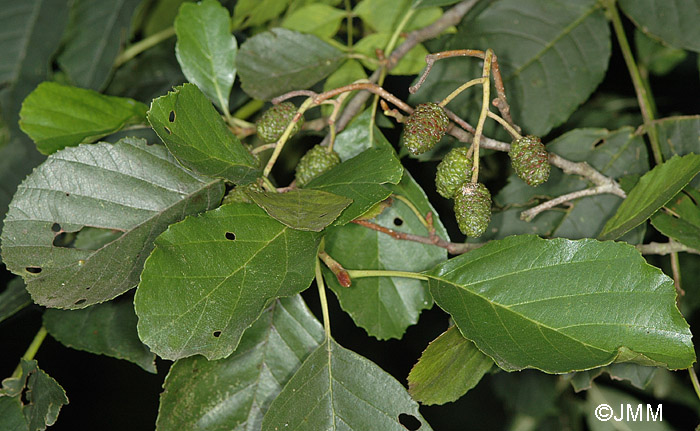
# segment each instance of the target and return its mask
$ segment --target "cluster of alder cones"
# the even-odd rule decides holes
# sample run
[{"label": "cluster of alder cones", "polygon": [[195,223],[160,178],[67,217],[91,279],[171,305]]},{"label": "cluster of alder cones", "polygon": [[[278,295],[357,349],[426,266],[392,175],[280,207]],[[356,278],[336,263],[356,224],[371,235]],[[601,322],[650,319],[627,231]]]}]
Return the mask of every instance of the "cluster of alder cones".
[{"label": "cluster of alder cones", "polygon": [[[438,193],[447,199],[454,199],[454,211],[460,230],[469,237],[480,237],[485,231],[491,219],[491,194],[484,184],[476,181],[473,175],[474,164],[471,152],[467,147],[458,147],[451,150],[438,165],[435,182]],[[405,122],[401,141],[412,154],[419,155],[433,148],[447,132],[450,122],[444,108],[435,102],[418,105]],[[512,166],[517,175],[529,185],[535,187],[547,181],[550,171],[547,152],[539,137],[530,135],[514,139],[509,152]],[[318,145],[309,150],[300,160],[296,168],[295,178],[298,186],[302,187],[318,176],[341,162],[337,152]],[[284,102],[273,106],[263,114],[257,123],[257,133],[262,140],[269,143],[277,142],[295,115],[297,109],[291,102]],[[299,130],[303,121],[303,117],[293,126],[292,135]]]}]

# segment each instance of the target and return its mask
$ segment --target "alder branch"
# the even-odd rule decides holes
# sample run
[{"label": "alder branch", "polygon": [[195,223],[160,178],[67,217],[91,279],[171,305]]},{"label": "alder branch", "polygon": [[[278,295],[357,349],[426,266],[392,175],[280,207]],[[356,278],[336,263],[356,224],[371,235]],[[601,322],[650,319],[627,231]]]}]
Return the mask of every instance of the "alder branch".
[{"label": "alder branch", "polygon": [[700,254],[700,251],[689,247],[674,241],[663,243],[652,242],[648,244],[644,244],[636,245],[637,250],[641,253],[647,255],[653,254],[656,255],[666,255],[677,252],[687,252],[693,254]]},{"label": "alder branch", "polygon": [[540,213],[557,206],[563,203],[583,197],[609,193],[612,193],[613,188],[612,183],[600,186],[594,187],[577,191],[562,195],[538,205],[525,211],[521,212],[520,219],[529,222]]},{"label": "alder branch", "polygon": [[[448,28],[458,24],[470,9],[476,4],[478,0],[464,0],[446,11],[439,19],[432,24],[424,28],[410,32],[403,43],[398,46],[387,58],[383,67],[387,71],[393,69],[404,56],[412,49],[423,41],[437,37]],[[351,99],[336,123],[338,132],[344,129],[347,125],[362,109],[365,103],[370,98],[370,93],[365,92],[361,92]],[[370,82],[374,83],[378,82],[382,68],[378,68],[369,78]],[[330,139],[327,135],[321,145],[327,145]]]},{"label": "alder branch", "polygon": [[430,236],[422,236],[394,230],[366,220],[353,220],[352,222],[362,226],[388,235],[397,240],[406,240],[439,247],[446,249],[450,254],[454,255],[463,254],[480,247],[485,243],[456,243],[447,241],[441,238],[430,228]]}]

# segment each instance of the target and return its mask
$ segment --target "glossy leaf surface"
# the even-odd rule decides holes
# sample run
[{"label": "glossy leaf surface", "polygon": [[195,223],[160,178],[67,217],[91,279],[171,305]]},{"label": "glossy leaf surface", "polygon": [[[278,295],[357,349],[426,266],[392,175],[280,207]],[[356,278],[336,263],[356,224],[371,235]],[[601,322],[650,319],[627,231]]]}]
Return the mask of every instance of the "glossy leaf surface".
[{"label": "glossy leaf surface", "polygon": [[165,95],[154,100],[148,113],[148,121],[171,153],[186,167],[204,175],[223,178],[238,184],[248,184],[260,175],[258,163],[228,128],[205,95],[193,84],[184,84]]},{"label": "glossy leaf surface", "polygon": [[25,99],[20,112],[20,128],[34,140],[39,151],[44,154],[51,154],[66,147],[94,142],[127,126],[145,122],[146,105],[131,99],[103,95],[93,91],[64,85],[53,82],[43,82]]},{"label": "glossy leaf surface", "polygon": [[261,314],[270,299],[298,294],[309,286],[314,276],[315,260],[320,237],[316,233],[291,229],[275,220],[254,204],[235,203],[226,205],[196,217],[189,217],[180,223],[173,225],[156,239],[156,248],[146,262],[135,298],[136,312],[139,318],[138,329],[140,337],[155,353],[164,358],[175,359],[201,354],[212,360],[226,357],[235,350],[243,333]]},{"label": "glossy leaf surface", "polygon": [[681,157],[675,156],[642,176],[636,186],[629,192],[627,197],[620,206],[614,216],[608,220],[599,236],[600,239],[615,239],[643,222],[650,217],[660,208],[668,202],[692,180],[700,170],[700,155],[691,154]]},{"label": "glossy leaf surface", "polygon": [[236,73],[236,56],[238,47],[235,37],[229,32],[230,17],[227,9],[222,6],[215,0],[205,0],[197,4],[186,3],[181,6],[174,24],[175,31],[177,36],[176,55],[184,74],[191,83],[195,84],[224,112],[228,112],[229,97]]},{"label": "glossy leaf surface", "polygon": [[480,248],[449,260],[428,273],[431,292],[437,304],[451,314],[461,332],[502,368],[511,371],[526,368],[536,368],[553,374],[592,368],[616,362],[632,362],[675,369],[686,368],[696,360],[688,326],[675,305],[676,292],[672,280],[646,262],[634,248],[623,243],[603,242],[588,239],[575,241],[562,239],[544,240],[534,236],[522,235],[491,242]]},{"label": "glossy leaf surface", "polygon": [[208,361],[200,356],[178,360],[171,369],[165,383],[156,427],[157,431],[204,428],[211,431],[247,431],[260,430],[263,417],[270,404],[307,357],[323,341],[324,335],[321,325],[306,307],[300,296],[278,299],[245,332],[238,347],[229,357],[215,361]]},{"label": "glossy leaf surface", "polygon": [[262,430],[267,431],[290,429],[302,431],[333,430],[366,430],[405,431],[406,429],[399,421],[400,415],[409,415],[421,422],[420,430],[427,431],[431,429],[419,413],[417,403],[413,401],[400,383],[372,362],[355,353],[340,346],[330,338],[315,350],[306,360],[273,402],[264,418]]},{"label": "glossy leaf surface", "polygon": [[[198,213],[218,205],[223,195],[223,186],[220,181],[196,176],[184,170],[164,147],[127,138],[115,144],[102,143],[67,148],[52,155],[21,184],[10,205],[2,234],[2,258],[8,269],[23,277],[35,302],[48,307],[65,308],[81,308],[111,299],[136,286],[145,260],[152,249],[154,238],[170,224],[180,220],[188,214]],[[122,231],[121,237],[98,249],[71,248],[60,244],[61,234],[80,232],[85,226]]]}]

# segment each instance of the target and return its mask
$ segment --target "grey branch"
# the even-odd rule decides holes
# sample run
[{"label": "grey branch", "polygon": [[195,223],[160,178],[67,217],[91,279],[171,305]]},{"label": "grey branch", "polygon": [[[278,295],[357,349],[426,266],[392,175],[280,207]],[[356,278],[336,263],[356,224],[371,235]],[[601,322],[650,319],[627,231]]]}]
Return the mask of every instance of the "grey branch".
[{"label": "grey branch", "polygon": [[608,193],[613,193],[613,185],[609,183],[605,185],[590,188],[577,191],[562,195],[522,212],[520,218],[525,221],[531,221],[535,216],[544,211],[552,208],[569,201],[582,197]]},{"label": "grey branch", "polygon": [[661,243],[653,242],[646,244],[636,245],[637,250],[643,254],[647,254],[666,255],[676,252],[686,252],[694,254],[700,254],[700,251],[686,246],[674,241],[666,243]]}]

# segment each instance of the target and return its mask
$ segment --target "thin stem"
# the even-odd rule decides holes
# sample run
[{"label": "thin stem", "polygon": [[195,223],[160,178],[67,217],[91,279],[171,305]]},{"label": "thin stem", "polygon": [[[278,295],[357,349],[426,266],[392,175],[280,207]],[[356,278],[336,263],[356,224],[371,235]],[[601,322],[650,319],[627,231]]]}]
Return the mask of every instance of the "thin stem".
[{"label": "thin stem", "polygon": [[618,11],[615,0],[606,0],[606,7],[626,64],[632,79],[640,109],[644,120],[645,128],[648,134],[656,165],[663,163],[663,156],[660,147],[657,131],[653,124],[654,118],[651,97],[644,84],[625,33],[621,18]]},{"label": "thin stem", "polygon": [[340,285],[344,287],[351,287],[351,280],[345,268],[328,254],[324,251],[320,251],[319,256],[326,266],[333,272],[337,279]]},{"label": "thin stem", "polygon": [[428,224],[428,223],[421,213],[410,200],[403,196],[396,194],[392,194],[392,198],[394,198],[402,202],[411,209],[412,212],[416,215],[419,220],[426,228],[430,229],[432,226]]},{"label": "thin stem", "polygon": [[489,49],[486,51],[483,68],[482,75],[485,80],[482,87],[482,109],[478,121],[472,145],[473,150],[473,168],[471,182],[476,184],[478,181],[479,167],[479,146],[482,133],[488,110],[489,110],[490,92],[490,76],[491,62],[493,54],[493,50]]},{"label": "thin stem", "polygon": [[519,132],[515,129],[506,121],[501,117],[494,113],[488,110],[487,116],[497,121],[514,139],[518,139],[522,138]]},{"label": "thin stem", "polygon": [[316,279],[316,283],[318,288],[319,298],[322,310],[324,328],[327,340],[331,340],[331,333],[329,313],[323,278],[320,265],[320,259],[316,259],[315,273]]},{"label": "thin stem", "polygon": [[344,0],[344,4],[346,12],[347,26],[347,45],[348,49],[351,49],[353,45],[353,15],[351,1],[349,0]]},{"label": "thin stem", "polygon": [[264,188],[271,192],[277,192],[277,189],[267,177],[263,176],[262,179],[263,184]]},{"label": "thin stem", "polygon": [[264,106],[264,102],[260,100],[253,99],[248,102],[238,109],[232,114],[232,117],[244,120],[252,116],[256,112],[260,110]]},{"label": "thin stem", "polygon": [[166,40],[175,35],[175,31],[174,27],[169,27],[146,38],[132,45],[116,57],[114,67],[117,68],[148,49]]},{"label": "thin stem", "polygon": [[425,275],[419,273],[402,271],[386,270],[347,270],[347,271],[351,278],[381,277],[398,277],[416,279],[425,281],[429,281],[429,277]]},{"label": "thin stem", "polygon": [[274,151],[269,160],[263,172],[263,176],[267,177],[271,171],[284,146],[284,145],[291,135],[291,133],[297,123],[303,114],[314,102],[314,98],[308,98],[298,109],[292,121],[287,126],[284,132],[276,144]]},{"label": "thin stem", "polygon": [[439,103],[439,106],[444,107],[460,94],[467,89],[472,86],[479,84],[483,84],[486,78],[479,78],[473,79],[467,82],[456,89],[446,97]]},{"label": "thin stem", "polygon": [[680,297],[685,295],[685,291],[682,288],[679,258],[678,252],[671,252],[671,265],[673,278],[675,287],[678,294],[679,300]]},{"label": "thin stem", "polygon": [[266,150],[272,149],[276,147],[277,143],[267,143],[269,144],[264,144],[254,148],[250,151],[252,152],[250,153],[257,154]]},{"label": "thin stem", "polygon": [[[42,326],[38,331],[27,349],[21,359],[29,361],[33,359],[44,340],[47,334],[46,328]],[[13,378],[20,377],[22,374],[21,362],[13,372],[12,376]]]},{"label": "thin stem", "polygon": [[520,218],[525,221],[530,221],[541,212],[555,207],[563,203],[583,197],[608,193],[612,193],[613,186],[609,184],[601,186],[594,187],[577,191],[562,195],[522,212]]},{"label": "thin stem", "polygon": [[700,399],[700,383],[696,374],[693,367],[692,366],[688,368],[689,376],[690,374],[691,381],[697,397]]},{"label": "thin stem", "polygon": [[318,96],[318,93],[310,90],[294,90],[271,99],[271,104],[278,104],[288,99],[299,96],[312,97],[312,98]]},{"label": "thin stem", "polygon": [[653,254],[656,255],[665,255],[676,252],[687,252],[693,254],[700,254],[700,251],[697,250],[676,242],[660,243],[652,242],[648,244],[644,244],[636,245],[637,250],[641,253],[647,255]]},{"label": "thin stem", "polygon": [[454,243],[445,240],[436,235],[434,229],[429,228],[430,232],[428,236],[422,236],[394,230],[369,221],[356,219],[351,222],[362,226],[388,235],[397,240],[406,240],[439,247],[444,248],[451,254],[455,255],[459,254],[463,254],[484,245],[483,243]]},{"label": "thin stem", "polygon": [[413,112],[413,108],[400,99],[377,84],[366,82],[359,83],[355,83],[343,86],[317,95],[314,99],[314,103],[319,104],[326,100],[343,93],[359,90],[365,90],[378,95],[390,102],[404,111],[409,113]]}]

